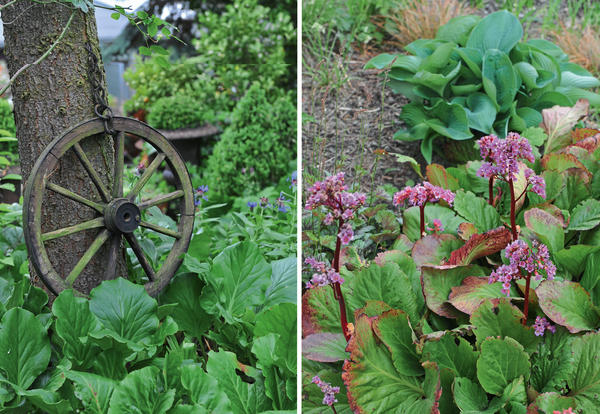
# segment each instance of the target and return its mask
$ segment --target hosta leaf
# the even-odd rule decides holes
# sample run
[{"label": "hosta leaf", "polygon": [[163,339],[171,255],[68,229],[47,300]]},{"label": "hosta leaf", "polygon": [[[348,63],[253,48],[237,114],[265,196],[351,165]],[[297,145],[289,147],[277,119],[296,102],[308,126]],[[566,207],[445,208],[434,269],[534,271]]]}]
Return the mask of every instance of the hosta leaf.
[{"label": "hosta leaf", "polygon": [[580,204],[572,211],[570,220],[568,230],[588,230],[593,228],[600,224],[600,201],[593,199],[588,199]]},{"label": "hosta leaf", "polygon": [[471,192],[465,192],[464,190],[460,190],[455,193],[454,207],[455,211],[467,221],[475,225],[475,226],[481,233],[498,227],[501,225],[501,220],[497,211],[482,198],[477,196]]},{"label": "hosta leaf", "polygon": [[291,374],[296,373],[296,314],[297,308],[295,304],[287,303],[283,303],[272,307],[262,312],[257,316],[254,331],[255,339],[272,333],[278,335],[278,339],[276,349],[277,358],[281,358],[282,362],[277,364],[283,369],[288,369]]},{"label": "hosta leaf", "polygon": [[172,389],[165,392],[159,382],[160,370],[156,367],[152,366],[148,366],[130,373],[121,381],[115,389],[110,400],[109,414],[117,414],[126,412],[134,414],[161,414],[166,413],[173,403],[175,394],[175,390]]},{"label": "hosta leaf", "polygon": [[445,24],[439,27],[435,39],[444,40],[464,46],[466,43],[469,35],[473,28],[481,19],[481,17],[474,15],[468,15],[464,16],[460,16],[452,18]]},{"label": "hosta leaf", "polygon": [[[508,228],[500,227],[481,234],[473,234],[463,246],[451,253],[448,264],[457,265],[466,265],[471,263],[478,258],[487,256],[498,252],[505,248],[512,239],[511,233]],[[462,230],[466,230],[464,226]]]},{"label": "hosta leaf", "polygon": [[454,140],[466,140],[474,136],[469,129],[469,124],[466,112],[462,106],[458,104],[450,104],[441,100],[429,111],[429,117],[424,121],[429,127],[439,134]]},{"label": "hosta leaf", "polygon": [[516,93],[519,87],[518,79],[517,75],[507,54],[497,49],[489,49],[484,53],[482,71],[483,87],[486,93],[489,97],[496,105],[498,112],[504,112],[510,108],[513,103]]},{"label": "hosta leaf", "polygon": [[536,292],[539,299],[539,305],[546,315],[554,322],[565,327],[572,333],[576,333],[581,331],[597,329],[600,325],[600,316],[597,309],[593,304],[588,293],[583,288],[579,283],[567,281],[548,280],[541,283]]},{"label": "hosta leaf", "polygon": [[375,333],[387,347],[391,355],[395,368],[401,375],[410,376],[420,376],[423,372],[412,338],[414,335],[408,319],[406,313],[393,309],[383,313],[373,321],[372,328]]},{"label": "hosta leaf", "polygon": [[432,340],[425,342],[423,350],[423,357],[427,360],[436,362],[440,368],[448,368],[457,377],[466,377],[474,380],[476,376],[476,363],[478,356],[478,352],[476,352],[468,341],[460,337],[455,337],[447,333],[438,340]]},{"label": "hosta leaf", "polygon": [[52,307],[52,312],[56,318],[55,326],[56,332],[64,341],[62,350],[64,355],[72,360],[78,367],[88,368],[99,350],[97,346],[90,341],[82,341],[81,338],[86,338],[89,333],[99,330],[101,326],[98,320],[90,310],[88,300],[73,295],[73,291],[69,289],[62,292],[56,299]]},{"label": "hosta leaf", "polygon": [[562,73],[561,74],[561,80],[560,87],[572,87],[588,89],[600,86],[600,81],[589,72],[577,64],[571,63],[563,63],[561,66]]},{"label": "hosta leaf", "polygon": [[345,349],[347,345],[347,342],[342,333],[332,333],[324,332],[309,335],[302,340],[302,353],[305,358],[315,361],[324,362],[331,362],[342,361],[348,358],[348,354]]},{"label": "hosta leaf", "polygon": [[355,324],[355,330],[348,346],[351,355],[350,359],[345,362],[342,376],[348,390],[348,395],[351,407],[356,412],[388,412],[397,410],[400,405],[407,403],[413,403],[423,396],[423,391],[418,377],[401,375],[396,369],[389,351],[386,346],[378,341],[372,327],[373,320],[365,315],[360,315]]},{"label": "hosta leaf", "polygon": [[45,371],[50,361],[50,343],[45,329],[32,313],[21,308],[12,308],[4,314],[0,323],[0,377],[4,377],[9,382],[23,389],[27,389],[40,374]]},{"label": "hosta leaf", "polygon": [[521,376],[528,380],[530,373],[530,362],[527,354],[519,343],[510,337],[506,337],[502,339],[492,338],[485,339],[481,344],[481,353],[477,363],[477,377],[481,385],[486,392],[497,395],[502,395],[506,387],[513,381]]},{"label": "hosta leaf", "polygon": [[570,133],[572,129],[579,120],[588,113],[590,103],[584,100],[580,100],[572,107],[568,107],[555,105],[550,108],[542,110],[543,121],[542,126],[548,136],[545,148],[545,155],[566,145],[570,140]]},{"label": "hosta leaf", "polygon": [[468,67],[473,73],[477,78],[481,78],[481,65],[483,58],[483,53],[479,49],[469,48],[457,48],[456,51]]},{"label": "hosta leaf", "polygon": [[483,55],[487,50],[496,49],[508,54],[521,38],[523,34],[523,29],[518,19],[512,14],[504,10],[490,14],[482,19],[473,29],[468,39],[466,47],[478,49]]},{"label": "hosta leaf", "polygon": [[469,95],[466,102],[466,106],[465,110],[468,118],[469,127],[478,131],[488,134],[492,132],[493,124],[496,118],[497,112],[494,101],[492,101],[488,95],[478,92]]},{"label": "hosta leaf", "polygon": [[81,401],[87,412],[98,414],[105,414],[108,412],[110,399],[118,383],[117,381],[91,373],[74,371],[67,371],[65,374],[67,378],[73,382],[75,387],[75,395]]},{"label": "hosta leaf", "polygon": [[585,412],[592,412],[598,407],[600,400],[600,364],[598,364],[598,356],[600,353],[600,334],[596,333],[591,333],[574,339],[572,344],[573,364],[574,369],[571,376],[568,381],[569,388],[571,391],[570,395],[574,397],[577,402],[577,408]]},{"label": "hosta leaf", "polygon": [[296,282],[296,264],[297,260],[295,256],[271,262],[272,270],[271,283],[266,292],[265,307],[269,307],[281,303],[297,303]]},{"label": "hosta leaf", "polygon": [[213,318],[201,308],[201,299],[203,287],[203,283],[197,275],[193,274],[178,275],[160,296],[160,305],[173,304],[177,306],[171,311],[170,315],[175,321],[180,329],[191,337],[200,338],[206,332],[213,322]]},{"label": "hosta leaf", "polygon": [[421,269],[421,274],[423,289],[427,306],[438,315],[451,318],[458,316],[458,312],[448,303],[448,298],[452,288],[461,284],[463,280],[469,276],[485,276],[486,270],[478,266],[473,265],[465,266],[446,265],[444,266],[423,266]]},{"label": "hosta leaf", "polygon": [[509,299],[501,299],[497,305],[488,300],[485,301],[472,313],[470,321],[475,328],[474,331],[476,338],[476,342],[479,347],[487,337],[510,337],[518,341],[524,348],[526,352],[531,353],[536,350],[541,337],[536,336],[533,328],[522,324],[523,313],[517,308],[509,303]]},{"label": "hosta leaf", "polygon": [[560,220],[555,217],[551,214],[538,208],[533,208],[525,212],[524,217],[526,226],[535,233],[539,240],[544,244],[548,246],[549,250],[553,253],[563,249],[564,245],[564,231]]},{"label": "hosta leaf", "polygon": [[159,322],[157,315],[157,302],[147,294],[143,286],[136,285],[123,278],[118,278],[114,280],[106,281],[91,291],[90,298],[90,309],[105,329],[109,331],[113,337],[131,343],[144,344],[148,345],[152,343],[153,335],[158,328]]},{"label": "hosta leaf", "polygon": [[[470,315],[477,309],[484,300],[490,300],[494,303],[498,303],[503,298],[507,297],[502,291],[502,283],[498,282],[490,284],[488,277],[479,277],[469,276],[463,280],[461,285],[453,287],[449,297],[449,301],[454,307],[463,312]],[[511,287],[511,297],[517,297],[517,294],[513,287]]]},{"label": "hosta leaf", "polygon": [[250,242],[243,242],[226,248],[214,259],[210,276],[207,281],[212,289],[212,293],[216,300],[214,312],[219,311],[228,323],[232,323],[244,314],[247,308],[262,304],[265,299],[265,293],[271,282],[272,267],[266,262],[257,246]]},{"label": "hosta leaf", "polygon": [[398,55],[383,53],[378,55],[371,59],[365,64],[363,69],[367,70],[368,69],[382,69],[386,67],[392,63],[398,56]]},{"label": "hosta leaf", "polygon": [[206,373],[200,364],[191,364],[182,366],[181,371],[181,382],[183,386],[188,392],[189,397],[192,402],[198,406],[205,408],[209,412],[221,413],[226,414],[231,413],[230,403],[228,398],[222,389],[220,389],[217,380]]},{"label": "hosta leaf", "polygon": [[424,265],[422,264],[439,265],[447,261],[453,251],[459,247],[461,243],[456,237],[450,234],[434,234],[430,235],[427,235],[416,241],[413,247],[411,255],[417,267]]}]

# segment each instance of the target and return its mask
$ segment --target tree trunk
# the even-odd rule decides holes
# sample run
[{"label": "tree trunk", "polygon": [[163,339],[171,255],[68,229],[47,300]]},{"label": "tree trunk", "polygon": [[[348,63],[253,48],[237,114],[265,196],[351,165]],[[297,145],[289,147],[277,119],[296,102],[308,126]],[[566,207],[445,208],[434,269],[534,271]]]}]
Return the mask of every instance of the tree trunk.
[{"label": "tree trunk", "polygon": [[[37,159],[46,146],[65,131],[87,119],[95,117],[92,89],[89,77],[88,53],[84,46],[89,42],[96,54],[100,57],[96,24],[93,10],[86,14],[78,10],[63,39],[48,57],[39,64],[22,72],[11,87],[13,100],[22,176],[25,183]],[[60,3],[37,4],[22,0],[2,10],[2,20],[4,24],[5,53],[11,77],[25,64],[34,62],[52,45],[62,32],[73,10]],[[93,210],[50,191],[46,191],[42,219],[42,232],[63,228],[96,217]],[[57,273],[64,277],[69,273],[94,239],[99,230],[93,229],[44,243],[49,257]],[[51,181],[94,201],[100,201],[100,197],[86,172],[71,149],[61,161]],[[84,140],[82,146],[102,180],[110,187],[113,168],[114,150],[111,139],[96,137]],[[102,281],[107,261],[109,243],[105,243],[102,249],[87,266],[75,282],[74,288],[87,293]],[[119,260],[120,276],[124,269],[124,257],[121,253]],[[33,279],[39,281],[31,268]],[[0,0],[0,4],[6,4],[9,0]]]}]

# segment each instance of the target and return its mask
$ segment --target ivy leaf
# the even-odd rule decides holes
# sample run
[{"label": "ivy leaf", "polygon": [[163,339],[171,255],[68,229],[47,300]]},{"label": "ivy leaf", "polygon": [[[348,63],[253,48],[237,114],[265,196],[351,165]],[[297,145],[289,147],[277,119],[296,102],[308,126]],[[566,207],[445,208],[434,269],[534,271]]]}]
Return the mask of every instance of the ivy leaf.
[{"label": "ivy leaf", "polygon": [[160,370],[154,366],[148,366],[130,373],[121,381],[114,391],[110,400],[110,407],[107,414],[117,414],[127,412],[138,414],[147,413],[166,413],[172,405],[174,401],[175,393],[174,389],[163,391],[162,386],[159,382]]},{"label": "ivy leaf", "polygon": [[481,353],[477,363],[477,377],[481,385],[486,392],[497,395],[502,395],[506,387],[513,381],[521,376],[525,379],[528,379],[530,374],[530,364],[528,356],[525,352],[523,346],[509,336],[502,339],[494,338],[489,338],[483,341],[481,345]]}]

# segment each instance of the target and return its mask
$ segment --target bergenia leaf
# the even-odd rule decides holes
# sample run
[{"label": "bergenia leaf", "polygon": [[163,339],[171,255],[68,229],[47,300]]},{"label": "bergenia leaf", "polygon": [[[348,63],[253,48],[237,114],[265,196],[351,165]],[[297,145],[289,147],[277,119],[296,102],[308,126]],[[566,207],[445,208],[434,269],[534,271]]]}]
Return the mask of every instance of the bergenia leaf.
[{"label": "bergenia leaf", "polygon": [[140,413],[166,413],[171,407],[174,401],[175,393],[175,389],[167,390],[163,390],[160,381],[160,370],[156,367],[152,366],[148,366],[130,373],[116,387],[110,400],[110,407],[107,414],[114,414],[130,412],[133,407]]},{"label": "bergenia leaf", "polygon": [[[460,286],[452,287],[449,297],[449,302],[457,309],[465,313],[470,315],[486,300],[491,300],[495,305],[502,299],[507,297],[502,291],[502,283],[498,282],[490,284],[488,277],[479,277],[469,276],[463,280]],[[511,286],[510,295],[512,299],[518,297],[516,290]]]},{"label": "bergenia leaf", "polygon": [[573,369],[572,374],[568,382],[568,386],[571,391],[569,395],[574,397],[577,403],[577,408],[583,412],[592,412],[597,409],[600,392],[600,364],[597,363],[597,358],[600,353],[600,333],[591,333],[576,338],[573,342],[572,346],[573,362]]},{"label": "bergenia leaf", "polygon": [[331,362],[342,361],[348,358],[348,354],[345,349],[347,345],[347,342],[342,333],[335,333],[323,332],[309,335],[302,340],[302,353],[304,357],[310,360],[322,362]]},{"label": "bergenia leaf", "polygon": [[455,265],[466,265],[471,263],[478,258],[488,256],[503,250],[512,239],[510,229],[503,227],[499,227],[481,234],[473,234],[463,246],[451,253],[448,264]]},{"label": "bergenia leaf", "polygon": [[510,337],[506,337],[502,339],[494,338],[489,338],[483,341],[481,345],[481,353],[477,363],[477,377],[481,385],[486,392],[497,395],[502,395],[506,387],[513,381],[521,376],[528,380],[530,373],[530,363],[529,358],[522,345]]},{"label": "bergenia leaf", "polygon": [[581,99],[577,101],[573,107],[564,107],[556,105],[550,108],[542,110],[543,121],[541,126],[545,131],[548,136],[544,152],[546,154],[561,148],[570,142],[571,134],[571,130],[582,117],[586,116],[589,110],[589,102]]}]

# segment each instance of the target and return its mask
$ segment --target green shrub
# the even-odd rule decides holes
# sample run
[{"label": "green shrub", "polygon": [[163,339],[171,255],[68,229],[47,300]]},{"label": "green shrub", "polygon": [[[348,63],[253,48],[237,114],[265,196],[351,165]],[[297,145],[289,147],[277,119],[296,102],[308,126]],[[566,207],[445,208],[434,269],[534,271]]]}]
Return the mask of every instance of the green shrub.
[{"label": "green shrub", "polygon": [[265,91],[260,85],[255,83],[237,105],[232,115],[232,124],[226,128],[208,161],[207,180],[211,189],[223,199],[233,196],[243,195],[245,190],[252,184],[262,188],[278,181],[288,170],[289,161],[295,158],[296,150],[296,107],[294,99],[288,94],[274,100],[269,100]]},{"label": "green shrub", "polygon": [[463,16],[455,18],[439,29],[435,39],[420,39],[404,47],[411,55],[382,54],[372,59],[365,67],[381,69],[390,65],[389,84],[393,91],[403,94],[412,101],[402,109],[401,118],[409,128],[397,132],[395,137],[401,140],[412,141],[421,140],[421,150],[426,160],[430,163],[434,139],[442,137],[464,141],[475,136],[494,134],[504,138],[508,130],[521,132],[527,128],[539,125],[542,120],[541,110],[556,105],[571,106],[580,98],[588,99],[592,106],[600,107],[600,96],[585,89],[600,86],[600,81],[583,68],[569,61],[568,57],[559,47],[548,41],[539,39],[522,42],[523,29],[518,19],[507,11],[499,11],[481,19],[477,16]]},{"label": "green shrub", "polygon": [[183,128],[190,128],[202,126],[204,123],[214,121],[214,113],[209,109],[202,105],[192,97],[185,95],[178,95],[174,96],[159,98],[150,108],[147,118],[148,123],[152,126],[159,129],[173,130]]},{"label": "green shrub", "polygon": [[12,107],[8,101],[4,99],[0,99],[0,130],[3,130],[9,132],[11,136],[14,136],[16,132],[15,124]]}]

